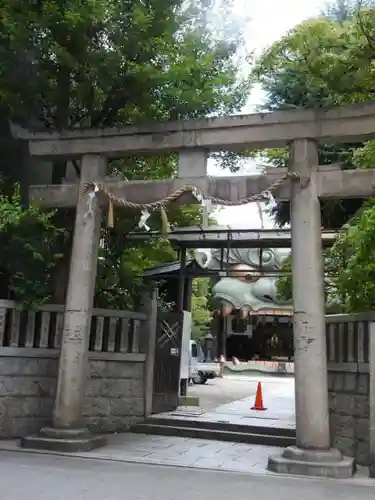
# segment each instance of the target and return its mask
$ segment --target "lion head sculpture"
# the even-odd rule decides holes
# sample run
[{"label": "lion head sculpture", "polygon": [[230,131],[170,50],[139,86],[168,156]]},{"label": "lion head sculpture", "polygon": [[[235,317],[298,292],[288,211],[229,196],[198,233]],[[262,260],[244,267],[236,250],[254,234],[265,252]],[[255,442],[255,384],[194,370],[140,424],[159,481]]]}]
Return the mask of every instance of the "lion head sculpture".
[{"label": "lion head sculpture", "polygon": [[219,274],[226,276],[215,280],[212,290],[214,299],[220,306],[224,315],[230,314],[233,309],[239,310],[243,319],[251,313],[264,313],[271,310],[275,314],[283,314],[277,311],[292,311],[292,303],[283,301],[278,297],[276,287],[277,273],[281,268],[283,262],[290,254],[290,250],[284,249],[236,249],[232,248],[227,250],[212,249],[209,254],[204,252],[197,252],[196,260],[204,268],[213,270],[226,269]]}]

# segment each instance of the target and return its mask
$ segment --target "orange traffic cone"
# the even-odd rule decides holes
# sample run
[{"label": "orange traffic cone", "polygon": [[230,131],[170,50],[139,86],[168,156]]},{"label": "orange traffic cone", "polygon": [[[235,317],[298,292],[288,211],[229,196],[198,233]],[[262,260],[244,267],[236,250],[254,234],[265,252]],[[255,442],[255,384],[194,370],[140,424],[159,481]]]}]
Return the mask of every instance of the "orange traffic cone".
[{"label": "orange traffic cone", "polygon": [[262,389],[261,384],[262,383],[258,382],[255,400],[254,406],[251,408],[252,410],[261,411],[265,411],[267,408],[264,407],[263,402]]}]

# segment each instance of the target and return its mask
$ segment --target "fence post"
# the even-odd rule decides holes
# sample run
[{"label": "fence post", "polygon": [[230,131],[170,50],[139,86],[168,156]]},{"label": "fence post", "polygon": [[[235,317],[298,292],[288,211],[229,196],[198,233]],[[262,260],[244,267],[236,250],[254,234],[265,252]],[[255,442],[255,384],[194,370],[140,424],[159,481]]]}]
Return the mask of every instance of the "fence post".
[{"label": "fence post", "polygon": [[369,325],[369,459],[369,476],[373,478],[375,477],[375,322],[370,320]]},{"label": "fence post", "polygon": [[144,399],[145,403],[144,408],[144,415],[146,419],[152,412],[153,396],[154,374],[155,354],[155,350],[157,327],[157,306],[158,288],[153,288],[142,292],[141,302],[142,302],[141,310],[147,314],[147,320],[143,322],[142,340],[144,341],[146,356],[144,376]]}]

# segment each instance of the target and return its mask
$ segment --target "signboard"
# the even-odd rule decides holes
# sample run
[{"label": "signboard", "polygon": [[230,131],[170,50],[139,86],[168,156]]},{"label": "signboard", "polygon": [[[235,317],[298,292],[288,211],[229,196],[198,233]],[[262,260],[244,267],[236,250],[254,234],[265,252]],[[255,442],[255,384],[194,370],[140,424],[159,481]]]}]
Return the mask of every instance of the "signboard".
[{"label": "signboard", "polygon": [[190,349],[191,331],[192,319],[191,312],[183,311],[182,339],[181,346],[181,351],[180,374],[180,379],[189,379],[190,355]]}]

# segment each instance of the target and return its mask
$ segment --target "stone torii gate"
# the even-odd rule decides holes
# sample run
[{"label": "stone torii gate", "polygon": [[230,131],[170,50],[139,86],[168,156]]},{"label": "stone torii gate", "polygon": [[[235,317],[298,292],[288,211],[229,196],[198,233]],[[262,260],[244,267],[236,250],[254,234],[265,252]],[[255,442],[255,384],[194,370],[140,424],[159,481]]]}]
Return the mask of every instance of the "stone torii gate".
[{"label": "stone torii gate", "polygon": [[[50,207],[77,207],[57,388],[52,428],[42,430],[39,436],[25,440],[27,446],[60,450],[63,443],[74,441],[76,451],[80,442],[84,450],[103,444],[103,440],[91,436],[82,425],[81,412],[87,365],[87,347],[97,263],[101,214],[100,197],[93,197],[89,191],[79,197],[80,188],[90,181],[105,182],[106,159],[131,155],[179,152],[179,176],[174,180],[126,182],[107,182],[107,189],[116,196],[138,203],[147,203],[162,199],[173,191],[188,184],[196,186],[209,196],[235,202],[266,190],[287,173],[281,169],[275,169],[266,175],[242,177],[209,178],[206,171],[207,155],[209,151],[290,147],[290,170],[298,180],[283,183],[274,194],[276,199],[291,200],[296,406],[296,446],[285,449],[282,455],[269,458],[269,468],[273,471],[347,477],[353,473],[354,463],[330,447],[322,253],[321,248],[321,225],[319,200],[323,198],[369,197],[373,192],[375,170],[345,171],[335,168],[318,166],[317,144],[359,142],[375,137],[375,103],[317,110],[308,110],[164,123],[141,127],[130,126],[119,129],[95,129],[46,133],[33,133],[14,127],[13,134],[28,141],[31,155],[43,158],[73,158],[81,160],[81,177],[79,185],[30,186],[30,198]],[[184,196],[181,203],[191,203],[193,198]]]}]

